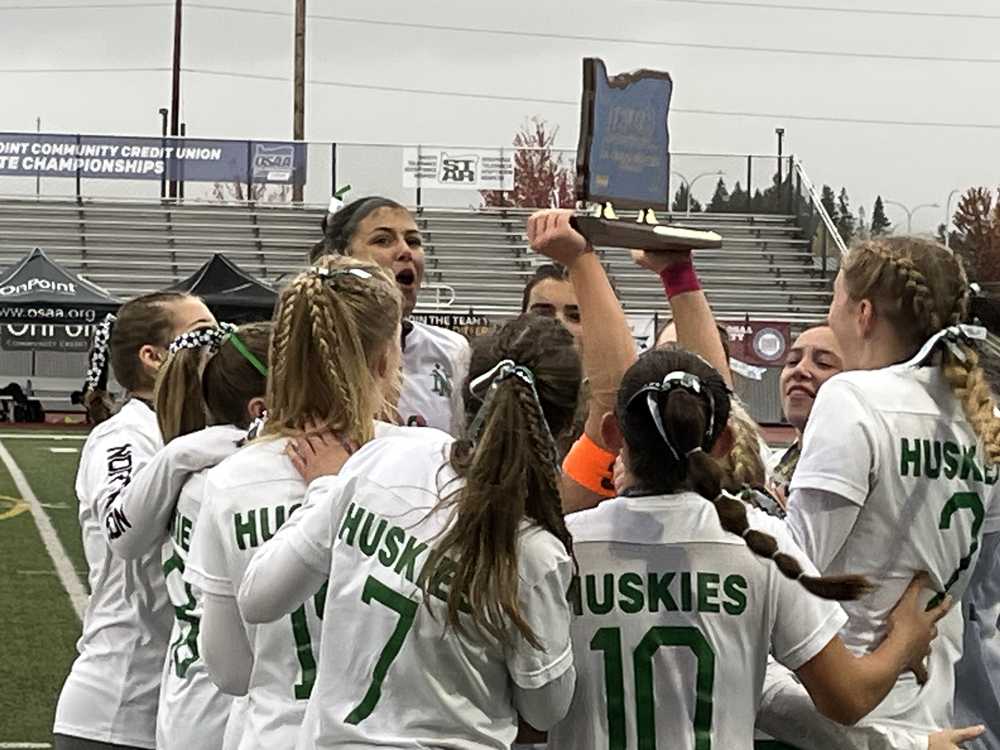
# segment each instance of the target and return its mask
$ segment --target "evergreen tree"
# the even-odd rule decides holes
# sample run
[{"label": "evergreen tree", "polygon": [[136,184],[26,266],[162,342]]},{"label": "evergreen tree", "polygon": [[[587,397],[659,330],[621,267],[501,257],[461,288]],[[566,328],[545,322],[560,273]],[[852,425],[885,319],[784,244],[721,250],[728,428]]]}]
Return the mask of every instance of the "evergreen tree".
[{"label": "evergreen tree", "polygon": [[[682,181],[679,186],[675,194],[671,207],[671,211],[675,213],[685,213],[687,210],[688,190],[687,183]],[[693,213],[702,211],[702,205],[692,196],[690,209]]]},{"label": "evergreen tree", "polygon": [[867,215],[864,207],[859,205],[858,212],[857,223],[855,231],[855,237],[859,240],[864,241],[870,238],[869,230],[867,222]]},{"label": "evergreen tree", "polygon": [[729,211],[730,196],[728,190],[722,177],[720,177],[717,183],[715,191],[711,200],[707,207],[706,211],[718,213],[723,213]]},{"label": "evergreen tree", "polygon": [[750,194],[742,189],[740,182],[736,181],[733,190],[729,197],[729,210],[734,213],[743,212],[749,212],[750,208],[748,204],[750,198]]},{"label": "evergreen tree", "polygon": [[876,237],[892,233],[892,225],[885,213],[883,202],[880,194],[876,199],[873,209],[870,230],[871,237]]},{"label": "evergreen tree", "polygon": [[766,200],[758,187],[755,191],[751,200],[751,213],[767,213]]},{"label": "evergreen tree", "polygon": [[837,223],[839,216],[837,209],[835,193],[829,185],[823,185],[821,193],[821,203],[826,212],[834,223]]},{"label": "evergreen tree", "polygon": [[841,236],[845,243],[850,244],[854,237],[856,230],[856,221],[850,209],[848,193],[843,186],[838,197],[837,205],[838,215],[836,225]]}]

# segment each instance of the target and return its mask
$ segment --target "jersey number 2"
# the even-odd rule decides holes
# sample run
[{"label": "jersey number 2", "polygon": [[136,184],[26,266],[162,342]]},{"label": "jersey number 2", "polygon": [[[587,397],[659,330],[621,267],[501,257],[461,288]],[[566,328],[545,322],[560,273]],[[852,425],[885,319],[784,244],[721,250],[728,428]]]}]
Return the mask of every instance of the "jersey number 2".
[{"label": "jersey number 2", "polygon": [[399,614],[399,618],[389,639],[379,655],[373,670],[372,680],[360,704],[351,711],[345,720],[347,724],[357,725],[372,713],[380,698],[382,686],[390,666],[400,652],[406,637],[413,624],[418,607],[417,603],[386,586],[373,576],[369,576],[366,580],[362,594],[362,601],[369,606],[373,599]]},{"label": "jersey number 2", "polygon": [[[696,659],[695,707],[693,722],[695,750],[711,750],[711,739],[715,654],[710,644],[698,628],[687,626],[653,626],[643,637],[633,651],[633,669],[635,682],[637,739],[639,750],[656,750],[655,708],[653,685],[653,658],[660,647],[681,647],[690,649]],[[617,627],[606,627],[598,630],[590,642],[591,651],[603,651],[606,691],[609,750],[625,750],[627,746],[626,737],[626,716],[621,629]]]},{"label": "jersey number 2", "polygon": [[972,538],[968,554],[960,559],[958,568],[954,572],[944,586],[944,591],[933,597],[926,607],[929,610],[939,605],[945,596],[961,575],[968,568],[979,545],[978,535],[985,518],[985,510],[978,494],[970,492],[960,492],[954,494],[945,505],[942,511],[939,522],[939,529],[944,530],[950,529],[953,516],[962,509],[970,510],[973,515]]}]

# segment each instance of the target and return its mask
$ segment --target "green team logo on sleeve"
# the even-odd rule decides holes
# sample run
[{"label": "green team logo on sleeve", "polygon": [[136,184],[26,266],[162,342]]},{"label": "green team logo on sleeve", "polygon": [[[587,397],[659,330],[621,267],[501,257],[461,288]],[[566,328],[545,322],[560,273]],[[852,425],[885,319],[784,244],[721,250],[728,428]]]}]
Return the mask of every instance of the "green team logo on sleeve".
[{"label": "green team logo on sleeve", "polygon": [[731,574],[723,578],[717,573],[684,571],[641,574],[633,572],[613,574],[574,576],[567,596],[576,615],[582,615],[585,609],[589,614],[604,615],[616,611],[627,614],[666,612],[724,613],[733,616],[742,615],[747,605],[748,583],[742,575]]},{"label": "green team logo on sleeve", "polygon": [[973,481],[993,485],[1000,477],[1000,468],[996,465],[981,465],[976,456],[977,450],[976,446],[962,446],[950,441],[901,438],[899,471],[902,477],[923,477],[931,479],[945,478],[950,479],[958,478],[964,481]]}]

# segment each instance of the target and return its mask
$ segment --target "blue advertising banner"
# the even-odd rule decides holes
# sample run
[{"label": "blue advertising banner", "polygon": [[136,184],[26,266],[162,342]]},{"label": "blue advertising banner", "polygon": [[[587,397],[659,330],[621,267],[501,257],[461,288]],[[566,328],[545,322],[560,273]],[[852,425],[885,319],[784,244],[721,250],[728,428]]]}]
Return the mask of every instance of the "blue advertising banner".
[{"label": "blue advertising banner", "polygon": [[192,138],[159,138],[30,133],[0,133],[0,175],[36,177],[78,177],[92,179],[137,179],[218,182],[305,184],[307,145],[290,142],[215,140]]},{"label": "blue advertising banner", "polygon": [[672,91],[672,80],[666,72],[642,70],[609,78],[603,61],[587,57],[584,61],[584,91],[577,165],[577,196],[579,200],[610,203],[621,208],[669,208],[669,177],[670,169],[668,115]]}]

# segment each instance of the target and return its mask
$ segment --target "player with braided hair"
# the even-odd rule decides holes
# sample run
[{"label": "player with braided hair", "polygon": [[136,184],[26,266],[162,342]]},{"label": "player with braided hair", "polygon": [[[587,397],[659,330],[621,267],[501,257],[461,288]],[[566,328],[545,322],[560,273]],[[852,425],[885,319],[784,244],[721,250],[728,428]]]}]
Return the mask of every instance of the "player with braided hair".
[{"label": "player with braided hair", "polygon": [[892,632],[871,656],[852,657],[836,634],[847,618],[838,605],[819,598],[851,600],[869,590],[866,580],[853,576],[819,577],[779,522],[722,490],[722,471],[716,459],[727,451],[731,439],[729,390],[719,373],[697,356],[672,347],[645,352],[623,377],[615,413],[603,420],[604,441],[620,450],[636,483],[625,495],[567,518],[579,568],[569,592],[576,616],[571,627],[578,682],[570,713],[550,734],[549,748],[666,747],[745,749],[753,746],[753,728],[768,652],[799,674],[820,710],[835,720],[850,724],[874,708],[890,689],[900,671],[920,661],[948,604],[926,613],[917,599],[920,585],[914,584],[895,614]]},{"label": "player with braided hair", "polygon": [[[979,331],[962,325],[966,319],[970,288],[960,260],[945,248],[929,240],[901,237],[872,240],[857,246],[846,258],[835,282],[829,322],[841,346],[846,372],[831,378],[819,393],[803,435],[802,453],[792,482],[788,521],[796,539],[824,575],[837,575],[849,570],[864,574],[880,585],[873,593],[844,606],[850,618],[841,635],[851,651],[867,654],[885,634],[888,615],[917,571],[928,571],[931,589],[922,598],[934,605],[947,595],[960,599],[977,558],[983,531],[997,525],[996,483],[1000,474],[1000,426],[973,341]],[[929,680],[925,686],[904,673],[883,704],[863,722],[867,725],[930,732],[953,724],[954,667],[962,652],[962,613],[958,608],[943,619],[928,668]]]},{"label": "player with braided hair", "polygon": [[248,695],[248,706],[237,745],[242,750],[292,747],[313,686],[325,590],[321,580],[309,593],[310,601],[281,622],[257,627],[244,621],[236,604],[236,594],[251,557],[303,503],[307,491],[289,456],[293,437],[306,436],[313,441],[321,430],[335,433],[352,450],[377,436],[408,430],[385,423],[374,423],[398,391],[401,301],[393,279],[377,265],[343,257],[328,257],[298,276],[283,290],[275,314],[267,360],[270,365],[266,389],[267,419],[258,438],[213,468],[205,475],[204,503],[193,530],[183,579],[205,595],[201,631],[209,674],[224,692]]},{"label": "player with braided hair", "polygon": [[556,319],[524,314],[493,335],[475,340],[465,401],[470,423],[467,440],[374,440],[347,460],[334,441],[305,452],[301,471],[310,480],[310,502],[254,557],[240,590],[239,605],[250,622],[269,622],[298,607],[318,584],[330,577],[316,685],[297,747],[492,748],[507,750],[517,734],[519,713],[532,726],[545,730],[565,714],[576,682],[569,639],[570,610],[565,596],[572,572],[571,541],[561,514],[555,437],[572,426],[582,371],[572,336]]}]

